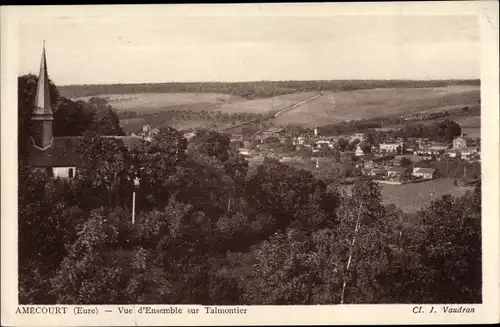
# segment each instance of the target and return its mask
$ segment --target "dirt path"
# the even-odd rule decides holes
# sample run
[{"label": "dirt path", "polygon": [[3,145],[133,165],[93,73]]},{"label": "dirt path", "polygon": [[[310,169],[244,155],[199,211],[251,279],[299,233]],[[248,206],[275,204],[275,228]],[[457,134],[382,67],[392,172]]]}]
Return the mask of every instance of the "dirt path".
[{"label": "dirt path", "polygon": [[274,114],[273,118],[274,118],[284,113],[294,109],[299,106],[308,102],[310,102],[320,97],[321,95],[322,94],[317,94],[317,95],[297,103],[287,108],[281,110]]},{"label": "dirt path", "polygon": [[322,96],[322,94],[318,94],[316,95],[311,97],[307,99],[294,104],[286,108],[282,109],[277,112],[273,114],[270,114],[268,117],[255,119],[250,121],[248,121],[229,127],[218,130],[221,131],[227,132],[234,129],[240,128],[240,127],[254,123],[261,123],[274,118],[284,113],[294,109],[301,105],[314,100]]}]

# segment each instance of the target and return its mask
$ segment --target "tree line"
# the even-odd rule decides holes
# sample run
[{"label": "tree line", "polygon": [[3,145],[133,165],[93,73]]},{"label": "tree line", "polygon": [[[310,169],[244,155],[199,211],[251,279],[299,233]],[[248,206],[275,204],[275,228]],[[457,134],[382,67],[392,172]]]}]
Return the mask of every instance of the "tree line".
[{"label": "tree line", "polygon": [[382,143],[384,139],[396,138],[400,137],[406,140],[411,137],[414,138],[426,138],[432,141],[447,142],[451,142],[455,137],[460,135],[462,131],[460,125],[453,120],[447,119],[440,121],[435,121],[427,123],[407,122],[400,128],[384,131],[376,130],[384,127],[378,120],[382,118],[378,118],[373,120],[346,121],[333,125],[323,126],[319,128],[320,134],[324,136],[333,136],[350,134],[356,132],[364,132],[377,140],[377,144]]},{"label": "tree line", "polygon": [[[269,115],[249,112],[223,112],[219,110],[217,111],[199,110],[193,111],[186,108],[181,110],[177,109],[172,110],[166,109],[163,111],[159,111],[152,113],[139,113],[135,111],[118,112],[118,117],[124,120],[132,118],[141,118],[141,124],[148,124],[152,126],[160,126],[158,127],[168,126],[172,122],[179,121],[202,120],[209,121],[215,123],[224,123],[231,122],[235,124],[241,122],[252,121],[260,119],[264,119]],[[127,129],[131,129],[128,126]]]}]

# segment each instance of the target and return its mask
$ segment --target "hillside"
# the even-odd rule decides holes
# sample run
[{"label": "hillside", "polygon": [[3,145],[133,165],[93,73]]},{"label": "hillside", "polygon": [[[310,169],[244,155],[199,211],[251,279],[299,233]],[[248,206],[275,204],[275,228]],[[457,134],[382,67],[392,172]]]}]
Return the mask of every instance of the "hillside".
[{"label": "hillside", "polygon": [[313,80],[311,81],[271,81],[237,82],[232,83],[224,82],[158,83],[112,84],[82,85],[73,85],[59,86],[59,90],[62,96],[70,98],[117,94],[162,93],[220,93],[238,96],[248,99],[265,98],[280,95],[293,93],[301,91],[308,92],[313,91],[317,92],[324,91],[346,91],[381,88],[412,88],[435,87],[442,87],[454,85],[480,85],[479,80],[434,80],[426,81],[404,80]]},{"label": "hillside", "polygon": [[285,113],[272,120],[275,125],[299,124],[305,127],[323,126],[346,120],[353,120],[396,115],[402,115],[416,112],[431,111],[435,112],[449,110],[456,107],[476,105],[480,103],[480,89],[476,86],[450,86],[439,88],[393,88],[362,90],[342,92],[326,92],[319,98]]},{"label": "hillside", "polygon": [[[448,111],[465,107],[480,107],[480,87],[472,85],[454,85],[445,87],[399,88],[379,88],[349,91],[298,92],[259,99],[246,99],[240,96],[221,93],[134,93],[102,95],[116,110],[121,119],[121,124],[126,132],[134,132],[146,123],[156,127],[171,126],[180,129],[190,129],[200,127],[219,129],[238,125],[250,119],[262,118],[277,126],[298,125],[305,127],[325,126],[343,121],[392,116],[402,116],[414,113],[432,113]],[[455,117],[451,115],[448,119],[457,119],[467,134],[479,135],[479,116]],[[290,107],[307,99],[311,100],[268,120],[264,117]],[[89,97],[80,97],[79,100],[88,100]],[[222,113],[226,118],[218,119]],[[133,116],[127,115],[134,112]]]},{"label": "hillside", "polygon": [[[100,95],[96,97],[106,98],[109,104],[113,106],[119,113],[123,111],[134,111],[140,113],[147,113],[168,110],[176,110],[180,109],[193,111],[204,110],[214,110],[213,106],[228,103],[235,103],[249,100],[242,97],[219,93],[127,93],[123,94],[110,94]],[[87,101],[91,96],[73,98],[77,100]]]}]

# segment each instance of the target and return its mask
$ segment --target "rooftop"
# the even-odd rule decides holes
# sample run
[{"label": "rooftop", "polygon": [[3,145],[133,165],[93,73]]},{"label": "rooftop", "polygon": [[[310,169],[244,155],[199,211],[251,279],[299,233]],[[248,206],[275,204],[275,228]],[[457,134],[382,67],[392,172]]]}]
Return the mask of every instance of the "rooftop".
[{"label": "rooftop", "polygon": [[276,133],[282,132],[284,129],[280,127],[271,127],[273,128],[269,128],[267,131],[267,132]]},{"label": "rooftop", "polygon": [[387,169],[387,172],[393,172],[402,174],[406,172],[406,169],[405,168],[397,167],[392,167]]},{"label": "rooftop", "polygon": [[426,168],[416,167],[413,169],[413,173],[426,173],[431,174],[435,172],[435,169],[431,168]]}]

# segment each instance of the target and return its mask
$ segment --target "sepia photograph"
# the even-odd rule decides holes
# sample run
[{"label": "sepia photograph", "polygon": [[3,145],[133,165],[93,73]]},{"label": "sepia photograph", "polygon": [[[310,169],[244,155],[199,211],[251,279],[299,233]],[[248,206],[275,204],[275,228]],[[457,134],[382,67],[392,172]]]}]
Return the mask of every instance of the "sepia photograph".
[{"label": "sepia photograph", "polygon": [[485,157],[492,148],[480,145],[486,136],[481,123],[485,111],[480,19],[477,14],[438,12],[426,15],[401,10],[392,13],[305,15],[263,9],[256,4],[248,14],[225,15],[187,5],[181,16],[178,5],[149,6],[146,16],[132,6],[110,6],[99,12],[95,6],[17,8],[15,61],[17,106],[9,123],[15,132],[17,159],[9,173],[18,175],[15,191],[17,232],[17,306],[49,306],[45,313],[67,305],[87,306],[128,305],[163,314],[195,313],[174,305],[198,305],[202,314],[242,315],[253,306],[400,304],[413,304],[413,314],[467,315],[477,313],[477,305],[484,304],[484,218],[484,201]]}]

